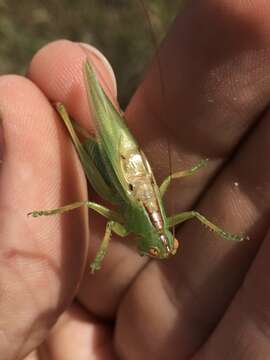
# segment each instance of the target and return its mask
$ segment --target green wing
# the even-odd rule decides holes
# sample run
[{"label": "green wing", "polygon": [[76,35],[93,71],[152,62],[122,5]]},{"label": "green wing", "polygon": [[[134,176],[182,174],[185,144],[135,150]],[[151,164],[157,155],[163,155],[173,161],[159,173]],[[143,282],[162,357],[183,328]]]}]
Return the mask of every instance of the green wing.
[{"label": "green wing", "polygon": [[109,173],[108,174],[107,168],[104,163],[103,160],[102,156],[101,156],[98,144],[96,140],[92,138],[87,138],[82,144],[85,150],[94,163],[96,167],[100,174],[102,174],[103,179],[107,185],[108,187],[112,189],[113,185],[112,180]]},{"label": "green wing", "polygon": [[134,151],[138,151],[138,146],[134,138],[125,123],[124,119],[116,109],[101,87],[95,75],[95,73],[89,61],[86,61],[84,68],[84,72],[89,103],[91,109],[93,113],[93,118],[100,154],[105,165],[111,181],[121,197],[125,201],[131,200],[128,191],[128,185],[121,167],[121,157],[124,157],[128,153]]},{"label": "green wing", "polygon": [[94,138],[88,137],[82,144],[77,134],[75,128],[72,121],[69,116],[65,108],[61,103],[56,104],[57,109],[69,132],[82,164],[86,175],[88,180],[95,191],[104,199],[109,201],[113,203],[119,203],[119,198],[116,192],[113,188],[113,184],[109,181],[110,178],[106,170],[103,165],[97,144]]}]

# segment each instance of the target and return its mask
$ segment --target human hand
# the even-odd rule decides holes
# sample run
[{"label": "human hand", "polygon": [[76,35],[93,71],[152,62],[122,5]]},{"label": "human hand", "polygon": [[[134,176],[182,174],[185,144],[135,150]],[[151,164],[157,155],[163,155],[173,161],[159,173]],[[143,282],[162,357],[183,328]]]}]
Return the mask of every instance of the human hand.
[{"label": "human hand", "polygon": [[37,53],[30,65],[27,79],[15,76],[5,76],[0,79],[0,105],[3,139],[3,162],[1,172],[1,244],[0,353],[3,359],[22,359],[31,351],[26,359],[84,359],[88,358],[107,359],[120,358],[131,359],[266,359],[269,353],[268,336],[269,317],[268,254],[269,173],[267,164],[269,115],[264,111],[269,101],[268,67],[269,41],[269,4],[262,0],[238,3],[225,0],[214,2],[209,0],[195,2],[177,21],[162,48],[160,58],[164,91],[160,91],[160,70],[153,66],[126,111],[130,127],[145,151],[160,181],[169,171],[166,141],[170,143],[173,170],[185,169],[201,158],[210,158],[209,166],[192,177],[175,182],[166,201],[176,212],[195,207],[228,231],[249,233],[250,242],[233,243],[217,238],[194,221],[188,222],[176,232],[181,243],[178,254],[169,260],[159,261],[142,258],[122,240],[112,241],[101,270],[93,276],[89,273],[89,259],[93,258],[104,231],[104,220],[90,212],[88,224],[88,210],[83,208],[63,215],[29,220],[25,214],[34,209],[55,207],[88,198],[85,179],[74,149],[50,101],[62,101],[72,116],[87,129],[91,129],[81,68],[86,53],[95,64],[101,81],[110,94],[116,94],[112,73],[96,53],[71,42],[61,41],[50,44]]}]

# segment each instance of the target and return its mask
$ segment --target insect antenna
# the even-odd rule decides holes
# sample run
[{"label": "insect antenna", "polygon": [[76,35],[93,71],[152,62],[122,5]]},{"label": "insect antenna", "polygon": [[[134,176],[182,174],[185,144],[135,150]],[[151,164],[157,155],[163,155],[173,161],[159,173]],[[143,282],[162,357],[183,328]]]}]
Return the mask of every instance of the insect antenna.
[{"label": "insect antenna", "polygon": [[[167,102],[166,95],[166,91],[164,79],[162,75],[162,68],[160,55],[159,50],[159,44],[156,35],[154,31],[153,26],[149,12],[147,7],[143,0],[137,0],[144,14],[148,28],[149,28],[149,33],[155,50],[153,63],[157,62],[156,63],[157,68],[159,73],[161,100],[162,98],[164,102],[164,106],[161,107],[161,120],[163,125],[165,126],[165,111],[167,108],[166,104]],[[171,145],[168,136],[166,136],[166,144],[168,155],[169,171],[169,175],[172,175],[173,171],[172,166],[172,158]],[[175,236],[175,228],[174,226],[172,230],[173,232],[173,236]],[[171,202],[171,210],[173,210],[173,205]]]}]

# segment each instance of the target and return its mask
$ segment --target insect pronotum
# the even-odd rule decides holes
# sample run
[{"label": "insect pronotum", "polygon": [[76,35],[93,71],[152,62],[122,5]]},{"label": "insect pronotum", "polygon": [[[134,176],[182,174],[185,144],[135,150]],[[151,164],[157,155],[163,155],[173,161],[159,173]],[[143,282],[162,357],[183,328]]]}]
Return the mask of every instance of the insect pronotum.
[{"label": "insect pronotum", "polygon": [[[86,200],[77,202],[55,209],[34,211],[28,214],[34,217],[57,214],[85,206],[97,212],[108,220],[106,225],[105,234],[95,258],[91,265],[92,273],[101,268],[101,263],[107,251],[112,232],[124,237],[131,233],[135,234],[139,253],[155,258],[164,259],[176,254],[178,247],[178,242],[171,232],[171,228],[190,219],[194,218],[225,239],[239,241],[244,240],[245,236],[241,234],[237,235],[225,231],[196,211],[187,211],[168,217],[166,214],[163,202],[163,196],[172,180],[192,175],[207,164],[207,159],[200,161],[188,170],[180,171],[170,175],[158,186],[148,161],[142,150],[126,125],[124,117],[114,106],[104,92],[97,79],[91,63],[87,60],[84,64],[83,68],[89,105],[93,114],[96,137],[85,136],[85,131],[79,128],[70,118],[63,104],[57,104],[57,109],[68,130],[78,154],[86,176],[92,187],[103,199],[113,204],[116,210],[112,210],[97,203]],[[85,139],[81,142],[77,133],[84,134]]]}]

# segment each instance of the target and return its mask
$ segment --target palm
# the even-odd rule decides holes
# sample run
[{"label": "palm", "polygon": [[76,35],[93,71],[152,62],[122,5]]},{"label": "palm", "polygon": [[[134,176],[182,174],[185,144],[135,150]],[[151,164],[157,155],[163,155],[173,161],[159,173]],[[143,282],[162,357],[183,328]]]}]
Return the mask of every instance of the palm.
[{"label": "palm", "polygon": [[[104,228],[103,220],[90,213],[90,233],[86,208],[59,216],[28,220],[24,214],[36,208],[48,208],[86,198],[87,194],[83,173],[73,148],[51,105],[46,99],[64,102],[72,116],[89,129],[89,116],[80,69],[85,53],[77,44],[61,41],[50,45],[37,54],[28,70],[30,81],[16,77],[3,77],[0,82],[0,103],[5,142],[1,179],[1,281],[0,318],[3,323],[0,348],[6,359],[21,358],[42,343],[27,359],[52,358],[90,358],[94,353],[98,359],[109,359],[119,356],[129,359],[188,359],[228,359],[267,358],[270,352],[267,335],[269,324],[268,250],[269,244],[266,235],[268,227],[270,173],[264,159],[269,150],[267,113],[259,117],[268,102],[267,65],[264,61],[268,46],[264,36],[268,29],[255,24],[268,24],[266,12],[254,14],[250,4],[223,6],[224,0],[217,5],[197,2],[175,26],[163,48],[161,59],[166,91],[158,93],[159,77],[153,68],[132,101],[126,113],[130,125],[146,152],[160,181],[169,170],[165,137],[171,144],[173,169],[185,168],[199,158],[211,157],[209,167],[191,178],[178,181],[170,192],[168,202],[178,212],[195,206],[211,219],[231,231],[249,233],[251,241],[240,244],[219,240],[193,221],[185,224],[176,234],[183,241],[179,253],[172,259],[161,262],[140,258],[135,251],[122,241],[112,242],[102,270],[93,277],[88,273],[88,258],[93,257]],[[112,93],[113,85],[109,75],[92,53],[92,60],[98,65]],[[59,318],[57,325],[51,330],[52,324]],[[164,137],[164,115],[167,133]],[[87,248],[89,237],[90,241],[89,254]],[[79,289],[78,284],[84,272]]]}]

